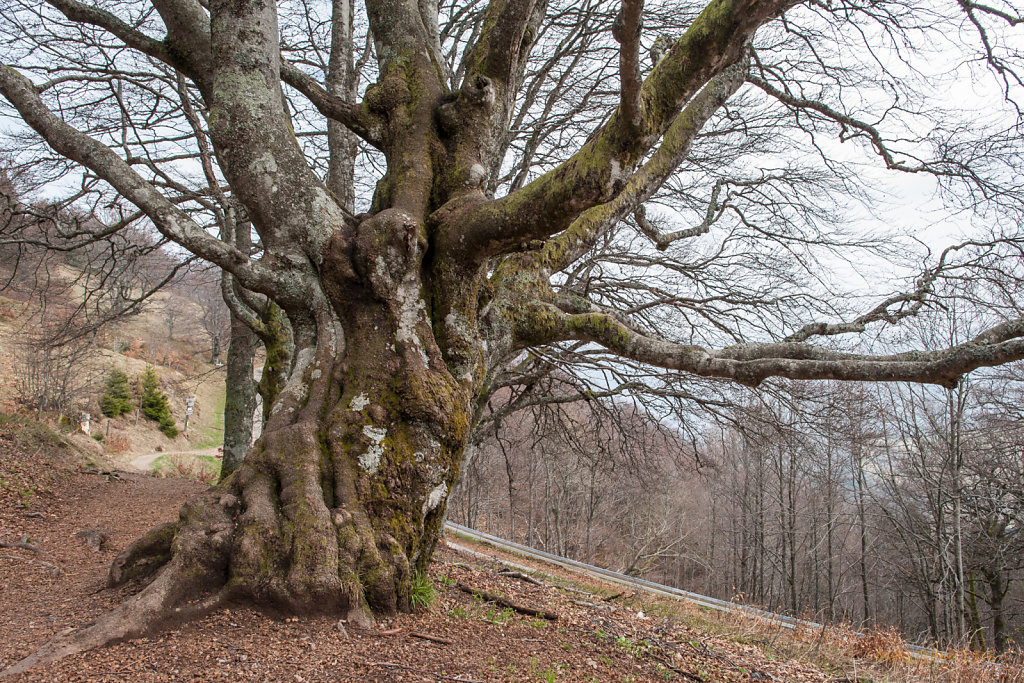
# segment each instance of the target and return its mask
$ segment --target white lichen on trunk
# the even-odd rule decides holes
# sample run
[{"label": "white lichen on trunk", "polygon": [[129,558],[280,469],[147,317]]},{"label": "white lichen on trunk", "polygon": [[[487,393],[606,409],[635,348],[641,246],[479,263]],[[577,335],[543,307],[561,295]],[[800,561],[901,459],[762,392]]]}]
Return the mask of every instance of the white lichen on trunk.
[{"label": "white lichen on trunk", "polygon": [[387,430],[383,428],[375,427],[371,425],[365,425],[362,430],[365,436],[370,439],[371,443],[366,452],[357,458],[362,469],[370,474],[375,474],[379,469],[384,450],[381,445],[387,434]]},{"label": "white lichen on trunk", "polygon": [[439,507],[447,497],[448,493],[448,487],[446,483],[442,482],[431,490],[423,504],[422,511],[423,515]]},{"label": "white lichen on trunk", "polygon": [[410,344],[417,350],[423,361],[425,366],[429,368],[429,358],[423,347],[422,342],[416,330],[416,326],[426,312],[425,304],[420,294],[420,286],[414,277],[408,277],[398,286],[396,294],[399,305],[399,319],[395,337],[398,342]]}]

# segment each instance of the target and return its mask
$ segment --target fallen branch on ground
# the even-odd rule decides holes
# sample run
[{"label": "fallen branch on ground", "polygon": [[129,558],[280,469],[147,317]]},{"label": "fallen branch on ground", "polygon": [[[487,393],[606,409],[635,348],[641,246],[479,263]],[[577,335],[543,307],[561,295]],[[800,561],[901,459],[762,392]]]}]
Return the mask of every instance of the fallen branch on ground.
[{"label": "fallen branch on ground", "polygon": [[127,474],[132,474],[124,470],[104,470],[93,468],[81,470],[81,473],[102,476],[119,481],[123,481],[123,477],[120,475]]},{"label": "fallen branch on ground", "polygon": [[18,542],[8,542],[0,541],[0,548],[18,548],[28,550],[56,560],[53,555],[41,549],[34,545],[27,542],[27,536],[22,538],[22,540]]},{"label": "fallen branch on ground", "polygon": [[571,599],[570,601],[574,604],[591,609],[600,610],[610,612],[615,612],[616,608],[613,606],[595,603],[583,600]]},{"label": "fallen branch on ground", "polygon": [[567,592],[572,593],[583,596],[593,598],[598,596],[591,592],[575,588],[570,586],[560,585],[556,585],[555,588]]},{"label": "fallen branch on ground", "polygon": [[516,604],[501,596],[478,589],[461,582],[457,582],[457,587],[461,590],[471,595],[478,596],[486,601],[495,603],[500,606],[505,607],[522,614],[539,617],[552,621],[557,621],[559,618],[557,614],[543,610]]},{"label": "fallen branch on ground", "polygon": [[422,639],[441,644],[449,645],[453,644],[453,641],[449,639],[420,632],[410,631],[408,635],[411,637]]},{"label": "fallen branch on ground", "polygon": [[540,586],[544,586],[543,583],[521,572],[508,569],[497,572],[499,573],[497,574],[504,577],[515,578],[534,585]]}]

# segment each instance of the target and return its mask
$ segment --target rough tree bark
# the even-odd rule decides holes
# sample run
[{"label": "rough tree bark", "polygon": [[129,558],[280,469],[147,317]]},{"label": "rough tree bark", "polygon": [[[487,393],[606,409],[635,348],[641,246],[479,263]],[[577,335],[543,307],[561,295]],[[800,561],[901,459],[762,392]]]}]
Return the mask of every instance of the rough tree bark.
[{"label": "rough tree bark", "polygon": [[[281,57],[276,3],[271,0],[151,0],[167,34],[155,40],[109,12],[75,0],[46,0],[70,20],[95,26],[189,78],[208,109],[209,137],[234,201],[243,206],[262,247],[262,259],[209,234],[115,153],[57,116],[28,79],[12,67],[0,67],[0,91],[53,150],[90,169],[148,216],[164,236],[228,271],[239,286],[268,297],[286,315],[294,350],[260,439],[234,474],[183,508],[177,523],[153,531],[120,555],[111,582],[151,575],[138,596],[78,633],[59,636],[5,673],[13,673],[115,639],[140,634],[166,619],[212,608],[229,598],[288,612],[341,614],[358,621],[409,609],[410,577],[426,568],[438,538],[449,490],[458,476],[477,399],[487,392],[488,371],[526,347],[570,340],[592,342],[634,361],[752,384],[771,376],[952,383],[965,371],[1024,357],[1024,320],[1009,321],[956,348],[878,357],[842,353],[806,342],[822,325],[794,340],[712,349],[655,337],[579,296],[561,297],[549,281],[654,193],[682,162],[700,129],[745,81],[754,31],[794,4],[789,0],[712,0],[645,79],[638,67],[641,2],[625,0],[613,34],[621,46],[621,101],[603,126],[566,162],[501,199],[487,196],[488,169],[500,168],[520,82],[547,5],[541,0],[492,0],[474,44],[466,47],[460,88],[452,92],[437,27],[437,5],[423,0],[369,0],[366,4],[380,75],[360,104],[340,96],[348,73],[338,65],[327,88]],[[325,116],[383,152],[387,164],[368,213],[354,216],[311,169],[296,141],[282,95],[282,80],[310,100]],[[338,1],[340,16],[352,10]]]},{"label": "rough tree bark", "polygon": [[252,443],[256,402],[256,384],[252,374],[256,347],[256,335],[244,321],[232,312],[230,319],[230,334],[226,365],[223,454],[221,465],[221,479],[226,478],[240,466]]}]

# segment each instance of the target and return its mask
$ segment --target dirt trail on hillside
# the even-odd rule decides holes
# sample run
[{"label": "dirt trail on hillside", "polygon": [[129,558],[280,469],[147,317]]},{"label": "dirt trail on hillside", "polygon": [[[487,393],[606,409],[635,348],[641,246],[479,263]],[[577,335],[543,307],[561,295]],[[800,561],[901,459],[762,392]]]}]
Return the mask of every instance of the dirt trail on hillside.
[{"label": "dirt trail on hillside", "polygon": [[203,456],[216,457],[222,452],[218,446],[206,449],[177,451],[157,452],[134,457],[128,464],[128,466],[138,472],[147,473],[151,471],[153,462],[163,456],[178,455]]},{"label": "dirt trail on hillside", "polygon": [[[68,657],[60,662],[12,679],[18,681],[419,681],[558,682],[698,680],[736,682],[750,680],[750,671],[762,674],[760,680],[825,682],[832,678],[806,662],[782,661],[752,646],[727,641],[679,623],[637,614],[637,608],[615,605],[576,587],[566,591],[497,574],[505,566],[440,548],[430,573],[438,592],[430,610],[380,622],[375,629],[363,629],[325,617],[278,620],[245,608],[233,607],[155,635]],[[24,539],[38,551],[15,547],[0,548],[0,670],[28,654],[55,633],[80,627],[118,604],[138,588],[106,589],[106,571],[115,555],[148,528],[176,518],[182,502],[206,489],[202,483],[182,478],[160,478],[124,472],[111,475],[62,470],[61,480],[23,506],[15,496],[0,496],[0,542]],[[559,616],[557,622],[520,614],[461,591],[460,584]],[[107,538],[96,552],[80,532],[96,529]],[[6,466],[0,446],[0,475]]]}]

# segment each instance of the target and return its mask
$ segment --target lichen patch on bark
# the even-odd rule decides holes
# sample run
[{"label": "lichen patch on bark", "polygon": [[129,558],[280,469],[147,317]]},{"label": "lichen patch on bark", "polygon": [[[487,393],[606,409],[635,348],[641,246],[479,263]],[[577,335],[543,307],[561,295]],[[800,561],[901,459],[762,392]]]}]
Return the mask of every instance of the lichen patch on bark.
[{"label": "lichen patch on bark", "polygon": [[382,444],[387,435],[387,429],[375,427],[371,425],[365,425],[362,430],[364,435],[370,439],[371,443],[366,452],[358,457],[359,464],[364,470],[370,474],[376,474],[380,467],[384,451]]},{"label": "lichen patch on bark", "polygon": [[424,516],[441,505],[447,497],[448,493],[448,487],[446,483],[442,482],[431,490],[423,504],[422,511]]}]

